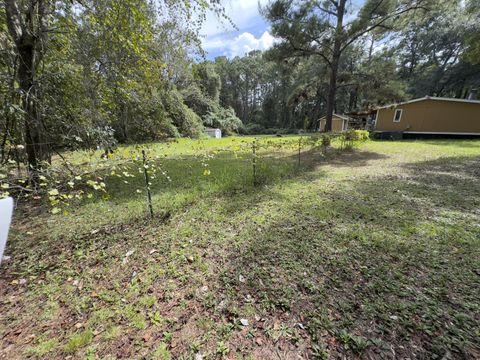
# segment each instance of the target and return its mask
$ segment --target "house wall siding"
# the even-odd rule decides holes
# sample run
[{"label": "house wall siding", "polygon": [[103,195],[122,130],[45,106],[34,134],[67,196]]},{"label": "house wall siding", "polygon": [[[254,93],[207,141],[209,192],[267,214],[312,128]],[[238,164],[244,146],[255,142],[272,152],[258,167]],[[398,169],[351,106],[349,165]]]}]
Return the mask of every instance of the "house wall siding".
[{"label": "house wall siding", "polygon": [[[332,119],[332,131],[335,132],[340,132],[344,129],[342,129],[344,120],[340,118],[334,116]],[[321,118],[320,121],[320,131],[325,131],[326,121],[326,119],[325,118]]]},{"label": "house wall siding", "polygon": [[[379,109],[378,111],[375,131],[398,131],[421,132],[456,133],[480,133],[480,104],[448,101],[432,100],[425,100],[413,103],[400,105],[395,107]],[[400,122],[393,121],[396,108],[403,110]]]}]

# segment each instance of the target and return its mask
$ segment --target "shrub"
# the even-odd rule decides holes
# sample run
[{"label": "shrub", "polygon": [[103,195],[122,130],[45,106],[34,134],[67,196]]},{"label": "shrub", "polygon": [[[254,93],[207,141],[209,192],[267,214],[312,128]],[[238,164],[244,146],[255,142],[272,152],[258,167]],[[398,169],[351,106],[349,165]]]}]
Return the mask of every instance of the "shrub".
[{"label": "shrub", "polygon": [[362,142],[366,141],[370,139],[370,135],[369,131],[365,130],[355,130],[355,132],[357,136],[358,141]]},{"label": "shrub", "polygon": [[166,121],[159,124],[155,135],[155,140],[160,139],[173,138],[177,138],[181,136],[181,135],[178,130],[171,122]]},{"label": "shrub", "polygon": [[331,145],[332,138],[330,134],[322,134],[321,139],[320,139],[322,147],[326,148]]},{"label": "shrub", "polygon": [[341,141],[341,147],[344,149],[351,149],[356,146],[357,146],[361,143],[366,141],[369,140],[369,132],[365,130],[355,130],[351,129],[341,133],[340,137]]},{"label": "shrub", "polygon": [[264,134],[265,132],[265,128],[263,125],[254,123],[252,123],[245,126],[245,128],[246,134],[251,135],[260,134]]},{"label": "shrub", "polygon": [[194,138],[200,137],[203,132],[203,126],[201,118],[194,111],[184,104],[181,95],[176,91],[171,91],[169,98],[165,100],[167,113],[172,120],[173,125],[177,128],[181,135]]},{"label": "shrub", "polygon": [[204,122],[205,125],[210,126],[217,127],[221,129],[225,134],[230,135],[236,131],[243,125],[241,121],[235,114],[234,110],[230,107],[226,108],[220,108],[215,112],[211,112],[205,117]]},{"label": "shrub", "polygon": [[200,117],[191,109],[184,105],[184,112],[185,116],[184,120],[183,125],[180,129],[183,135],[193,138],[199,138],[203,133],[204,128]]},{"label": "shrub", "polygon": [[118,143],[115,137],[115,130],[109,126],[105,126],[103,127],[93,127],[89,128],[83,127],[71,128],[73,135],[71,134],[63,136],[63,141],[68,144],[71,149],[88,149],[92,150],[97,149],[105,150],[106,153],[117,148]]}]

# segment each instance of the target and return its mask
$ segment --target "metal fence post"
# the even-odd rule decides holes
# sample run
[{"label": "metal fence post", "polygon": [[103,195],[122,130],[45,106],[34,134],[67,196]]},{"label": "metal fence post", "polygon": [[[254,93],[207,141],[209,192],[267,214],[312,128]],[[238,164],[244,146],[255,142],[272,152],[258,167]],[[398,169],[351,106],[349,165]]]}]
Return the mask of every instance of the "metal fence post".
[{"label": "metal fence post", "polygon": [[301,158],[301,137],[299,138],[298,149],[298,166],[300,166]]},{"label": "metal fence post", "polygon": [[257,141],[253,140],[252,147],[252,157],[253,175],[253,185],[255,186],[257,185],[256,176],[256,142]]},{"label": "metal fence post", "polygon": [[148,205],[149,210],[151,218],[153,218],[154,217],[152,203],[149,178],[148,172],[147,170],[148,166],[146,158],[145,150],[142,150],[143,162],[144,174],[146,189]]}]

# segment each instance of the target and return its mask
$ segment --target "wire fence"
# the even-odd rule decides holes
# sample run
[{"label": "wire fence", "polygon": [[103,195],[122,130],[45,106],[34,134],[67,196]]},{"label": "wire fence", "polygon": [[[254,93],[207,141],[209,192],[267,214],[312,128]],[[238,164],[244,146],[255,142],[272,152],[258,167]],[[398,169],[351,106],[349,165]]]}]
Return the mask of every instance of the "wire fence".
[{"label": "wire fence", "polygon": [[196,188],[207,191],[248,190],[282,177],[292,175],[308,163],[307,154],[313,149],[320,149],[316,155],[322,156],[321,138],[317,137],[303,136],[296,138],[285,139],[273,138],[258,138],[233,142],[227,146],[206,146],[204,142],[195,143],[179,155],[175,152],[176,144],[154,145],[137,145],[120,148],[102,159],[98,152],[85,152],[76,159],[65,157],[44,168],[39,174],[39,181],[35,184],[31,184],[26,177],[28,173],[4,174],[0,171],[0,196],[13,196],[23,199],[48,199],[53,213],[58,213],[76,203],[80,203],[86,199],[105,199],[132,196],[132,192],[145,194],[148,212],[152,218],[154,214],[154,203],[151,199],[158,193],[169,191],[179,192],[183,189]]}]

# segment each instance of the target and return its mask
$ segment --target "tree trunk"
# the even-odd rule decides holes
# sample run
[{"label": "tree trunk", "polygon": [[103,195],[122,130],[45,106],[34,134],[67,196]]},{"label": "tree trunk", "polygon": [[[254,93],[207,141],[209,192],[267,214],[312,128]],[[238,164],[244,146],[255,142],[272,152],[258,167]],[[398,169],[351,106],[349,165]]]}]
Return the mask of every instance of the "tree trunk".
[{"label": "tree trunk", "polygon": [[36,99],[34,79],[35,75],[34,54],[33,45],[29,44],[22,44],[18,50],[20,60],[20,64],[18,68],[18,77],[20,88],[22,103],[22,107],[24,111],[25,148],[29,170],[34,172],[40,169],[42,160],[48,160],[48,155],[47,145],[42,135],[43,131],[41,122],[37,115],[36,103]]},{"label": "tree trunk", "polygon": [[345,11],[346,0],[340,0],[338,4],[337,11],[337,20],[336,29],[334,37],[334,43],[330,65],[330,73],[329,88],[327,98],[326,110],[327,110],[326,116],[326,120],[325,131],[332,131],[332,123],[334,108],[335,98],[336,94],[337,80],[338,70],[340,58],[342,52],[341,47],[344,40],[343,37],[343,19]]},{"label": "tree trunk", "polygon": [[329,85],[329,89],[327,97],[326,112],[327,110],[326,116],[326,120],[325,131],[332,131],[332,123],[334,110],[334,106],[336,91],[336,86],[338,71],[338,62],[332,62]]},{"label": "tree trunk", "polygon": [[[43,48],[40,42],[45,40],[46,32],[44,23],[46,14],[45,3],[40,0],[30,1],[27,8],[20,8],[17,2],[13,0],[6,0],[5,5],[7,23],[10,34],[14,40],[19,58],[18,77],[21,100],[21,104],[24,111],[24,117],[25,147],[27,156],[28,170],[31,176],[31,180],[35,183],[37,178],[37,172],[42,166],[44,161],[50,161],[50,156],[49,147],[45,139],[45,132],[42,121],[38,112],[37,105],[38,101],[35,82],[36,68],[41,57]],[[23,17],[22,11],[26,11],[26,16]]]}]

